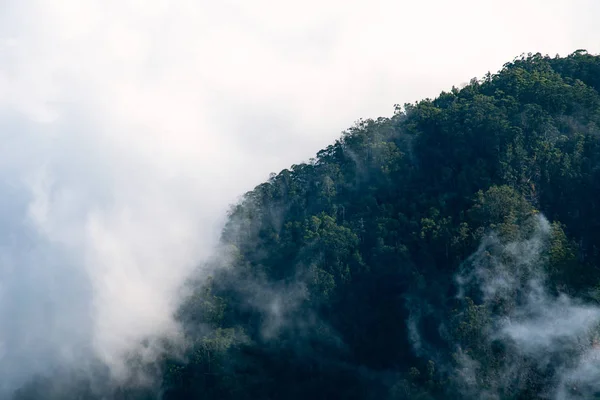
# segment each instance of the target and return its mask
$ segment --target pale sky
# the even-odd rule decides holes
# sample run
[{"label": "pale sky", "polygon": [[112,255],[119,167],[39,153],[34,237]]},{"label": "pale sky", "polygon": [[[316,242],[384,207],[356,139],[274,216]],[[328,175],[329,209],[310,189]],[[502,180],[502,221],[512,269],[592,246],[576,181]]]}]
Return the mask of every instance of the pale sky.
[{"label": "pale sky", "polygon": [[177,288],[215,243],[225,209],[241,194],[267,178],[268,174],[310,158],[359,118],[391,116],[394,105],[429,97],[497,69],[523,52],[566,55],[578,49],[600,53],[600,3],[593,0],[414,1],[388,0],[219,1],[177,0],[0,0],[0,185],[3,195],[0,199],[0,393],[18,385],[32,373],[41,372],[57,364],[74,364],[83,349],[104,359],[120,374],[120,357],[144,336],[177,331],[170,316],[178,301]]}]

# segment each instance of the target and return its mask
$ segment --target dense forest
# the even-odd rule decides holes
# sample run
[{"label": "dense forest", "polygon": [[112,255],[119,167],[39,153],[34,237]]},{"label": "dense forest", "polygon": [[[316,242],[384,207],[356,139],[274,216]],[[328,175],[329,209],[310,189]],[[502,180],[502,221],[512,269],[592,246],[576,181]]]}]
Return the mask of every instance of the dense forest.
[{"label": "dense forest", "polygon": [[[290,166],[250,192],[231,208],[217,256],[198,270],[211,272],[190,283],[193,293],[177,313],[185,332],[187,346],[183,352],[167,352],[157,364],[146,368],[160,378],[148,388],[114,388],[109,397],[124,399],[523,399],[600,399],[600,201],[600,58],[580,49],[566,58],[531,54],[514,59],[499,71],[415,104],[397,105],[391,118],[360,120],[307,163]],[[53,398],[54,384],[41,378],[17,391],[14,399]],[[71,398],[92,398],[90,385],[71,383]]]}]

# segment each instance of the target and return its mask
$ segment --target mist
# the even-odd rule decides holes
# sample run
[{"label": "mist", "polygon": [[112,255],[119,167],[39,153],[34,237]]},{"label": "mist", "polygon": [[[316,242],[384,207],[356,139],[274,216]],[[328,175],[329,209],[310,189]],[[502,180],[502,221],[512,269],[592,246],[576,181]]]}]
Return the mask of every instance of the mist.
[{"label": "mist", "polygon": [[[469,398],[490,399],[506,398],[511,390],[523,384],[531,374],[542,373],[549,377],[548,391],[544,397],[559,400],[585,398],[591,398],[600,391],[598,380],[600,373],[596,363],[598,359],[598,336],[600,332],[600,307],[595,303],[554,290],[550,287],[546,266],[548,247],[553,228],[543,215],[536,215],[530,223],[534,225],[532,231],[519,240],[507,241],[500,238],[494,233],[484,238],[477,252],[472,255],[457,278],[461,291],[458,297],[463,298],[466,292],[481,299],[480,307],[491,311],[481,331],[483,339],[490,346],[501,346],[505,351],[503,359],[494,375],[484,375],[478,362],[458,348],[456,379],[463,385],[465,396]],[[520,227],[526,232],[526,227]]]},{"label": "mist", "polygon": [[[172,316],[185,294],[181,286],[192,273],[202,275],[201,263],[213,254],[228,205],[272,172],[307,158],[336,138],[354,119],[391,113],[394,103],[411,102],[500,67],[502,62],[528,50],[564,54],[582,46],[595,52],[592,0],[519,3],[503,2],[499,10],[468,1],[427,5],[389,1],[303,2],[301,6],[269,1],[212,3],[201,1],[78,1],[10,0],[0,3],[0,187],[3,193],[0,209],[0,395],[5,397],[31,378],[64,368],[95,376],[97,362],[107,367],[108,380],[122,381],[135,378],[126,360],[133,352],[150,362],[162,352],[159,337],[179,341],[182,332]],[[592,370],[583,357],[575,368]],[[475,26],[452,22],[468,18]],[[493,9],[498,18],[490,22],[487,14]],[[536,31],[531,28],[531,19],[540,21]],[[438,59],[449,60],[442,68],[434,62]],[[377,24],[362,23],[366,14]],[[490,33],[473,37],[473,30]],[[588,10],[576,16],[571,9]]]}]

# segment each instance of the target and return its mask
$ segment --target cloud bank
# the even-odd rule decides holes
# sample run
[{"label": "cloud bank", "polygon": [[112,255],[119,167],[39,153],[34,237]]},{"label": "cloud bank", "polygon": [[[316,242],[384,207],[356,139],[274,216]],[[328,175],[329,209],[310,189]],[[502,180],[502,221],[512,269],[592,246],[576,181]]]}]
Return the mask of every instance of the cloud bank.
[{"label": "cloud bank", "polygon": [[84,366],[89,356],[108,364],[115,377],[127,375],[122,358],[144,338],[178,334],[171,315],[179,300],[181,283],[214,246],[227,204],[272,172],[306,158],[331,141],[356,118],[390,114],[394,103],[410,102],[499,67],[507,60],[527,50],[563,54],[582,47],[597,52],[589,32],[598,29],[591,19],[598,7],[593,1],[497,2],[485,7],[474,1],[445,2],[349,1],[316,2],[232,1],[151,0],[99,1],[0,0],[0,6],[0,220],[0,397],[38,373],[42,374],[58,366]]}]

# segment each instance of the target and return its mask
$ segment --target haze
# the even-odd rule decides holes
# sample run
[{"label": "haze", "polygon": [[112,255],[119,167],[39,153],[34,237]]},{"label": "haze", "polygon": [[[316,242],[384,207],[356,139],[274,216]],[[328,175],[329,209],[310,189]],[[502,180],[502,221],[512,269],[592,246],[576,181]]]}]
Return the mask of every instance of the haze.
[{"label": "haze", "polygon": [[565,55],[579,48],[597,54],[600,29],[593,18],[600,14],[600,5],[591,0],[479,1],[308,1],[299,2],[253,1],[65,0],[61,1],[0,0],[0,186],[3,195],[0,201],[0,396],[34,375],[59,366],[84,365],[92,355],[111,365],[114,376],[126,374],[122,357],[144,338],[178,333],[170,315],[180,300],[180,284],[213,249],[227,206],[273,172],[307,159],[334,140],[357,119],[391,114],[395,103],[412,102],[500,68],[504,62],[526,51]]}]

